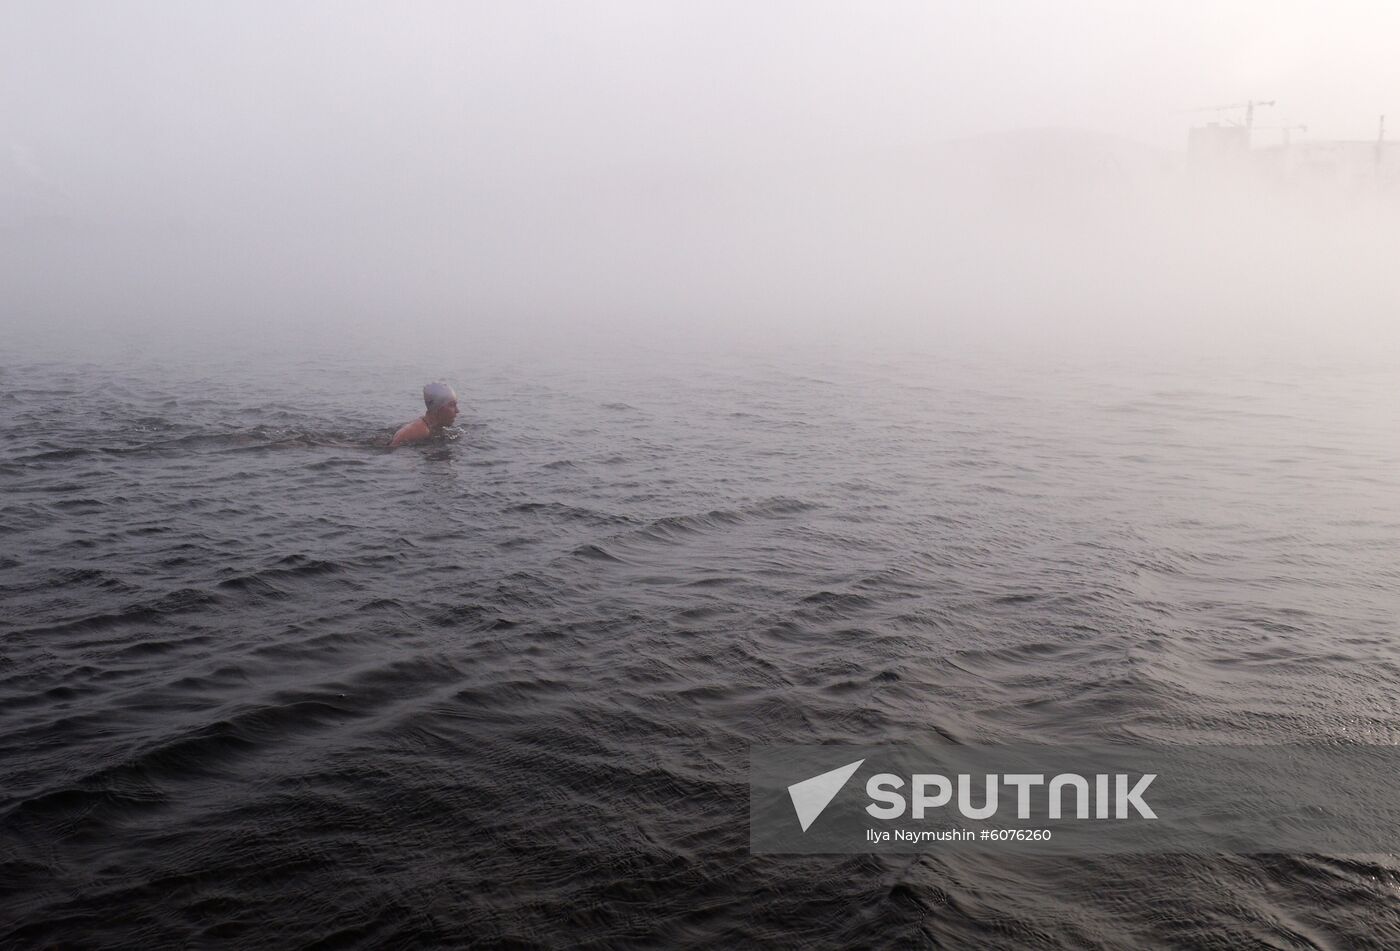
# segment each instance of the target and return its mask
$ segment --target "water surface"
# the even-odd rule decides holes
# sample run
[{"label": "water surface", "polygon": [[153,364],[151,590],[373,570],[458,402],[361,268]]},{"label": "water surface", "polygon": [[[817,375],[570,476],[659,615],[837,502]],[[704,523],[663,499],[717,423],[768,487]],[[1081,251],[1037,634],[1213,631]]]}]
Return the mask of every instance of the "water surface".
[{"label": "water surface", "polygon": [[[271,347],[252,341],[209,350],[175,341],[118,349],[98,360],[12,348],[0,368],[0,597],[0,942],[145,946],[235,943],[377,947],[463,944],[1080,947],[1185,944],[1222,947],[1380,947],[1400,944],[1400,865],[1394,857],[1242,856],[1022,860],[1001,854],[800,858],[749,856],[746,780],[750,744],[1146,740],[1157,742],[1396,741],[1400,718],[1400,449],[1396,370],[1372,365],[962,359],[934,352],[604,350],[543,357],[526,348],[489,352],[426,341],[380,360],[337,346]],[[430,377],[456,385],[464,411],[446,441],[390,453],[381,448]]]}]

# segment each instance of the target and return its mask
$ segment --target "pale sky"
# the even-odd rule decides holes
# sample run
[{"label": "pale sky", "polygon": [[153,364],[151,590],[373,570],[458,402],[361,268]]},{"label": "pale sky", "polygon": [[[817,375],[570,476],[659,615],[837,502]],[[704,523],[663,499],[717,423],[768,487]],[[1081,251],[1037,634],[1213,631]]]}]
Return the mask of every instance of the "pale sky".
[{"label": "pale sky", "polygon": [[[347,309],[493,313],[509,305],[533,312],[648,312],[684,305],[718,312],[863,300],[873,286],[894,303],[906,289],[924,312],[948,281],[923,263],[963,255],[962,273],[1021,279],[1002,245],[1024,233],[1010,216],[998,223],[971,206],[954,222],[945,209],[916,217],[918,200],[894,185],[880,155],[919,156],[947,139],[1045,127],[1091,130],[1179,152],[1190,124],[1218,116],[1181,110],[1254,98],[1279,100],[1256,118],[1261,145],[1281,121],[1308,125],[1310,138],[1373,139],[1381,112],[1400,142],[1400,3],[1392,1],[1058,0],[1051,2],[500,2],[92,2],[0,0],[0,276],[32,311],[185,311],[220,301],[231,311],[292,314]],[[66,214],[69,232],[34,237],[39,219]],[[981,227],[987,259],[969,262],[968,227]],[[797,166],[847,162],[839,182]],[[1065,281],[1030,247],[1025,259],[1062,286]],[[977,299],[986,278],[968,284],[966,299]],[[1090,236],[1118,252],[1101,227]],[[844,290],[820,283],[851,276]]]},{"label": "pale sky", "polygon": [[446,3],[74,3],[61,0],[5,0],[0,12],[0,137],[71,173],[146,164],[188,175],[190,163],[318,162],[329,156],[379,169],[411,152],[430,174],[438,162],[484,169],[697,157],[747,158],[931,141],[991,131],[1046,126],[1086,128],[1179,149],[1192,117],[1174,111],[1256,98],[1280,101],[1258,124],[1305,123],[1314,137],[1371,138],[1380,112],[1400,113],[1400,5],[1389,0],[1310,2],[1212,0],[907,3],[752,2]]}]

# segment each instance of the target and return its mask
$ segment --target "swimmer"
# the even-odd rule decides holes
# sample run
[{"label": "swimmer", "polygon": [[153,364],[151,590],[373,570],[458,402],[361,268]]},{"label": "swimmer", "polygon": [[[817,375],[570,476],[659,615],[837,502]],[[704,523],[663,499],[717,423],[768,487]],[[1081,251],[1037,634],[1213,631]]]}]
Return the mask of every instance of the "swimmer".
[{"label": "swimmer", "polygon": [[393,437],[389,444],[390,448],[419,442],[441,435],[442,429],[452,423],[458,414],[457,396],[451,387],[445,383],[435,382],[424,386],[423,395],[426,411],[421,417],[402,426]]}]

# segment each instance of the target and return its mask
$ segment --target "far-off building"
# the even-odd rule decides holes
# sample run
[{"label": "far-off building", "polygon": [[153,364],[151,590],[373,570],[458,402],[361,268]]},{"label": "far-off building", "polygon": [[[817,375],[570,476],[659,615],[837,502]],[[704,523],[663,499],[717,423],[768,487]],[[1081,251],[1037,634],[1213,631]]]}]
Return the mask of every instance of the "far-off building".
[{"label": "far-off building", "polygon": [[1250,150],[1250,129],[1246,126],[1211,122],[1207,125],[1191,128],[1188,137],[1188,163],[1193,170],[1207,171],[1230,167],[1239,167],[1248,161]]},{"label": "far-off building", "polygon": [[1288,191],[1322,194],[1353,195],[1377,194],[1400,199],[1400,142],[1386,142],[1383,119],[1377,138],[1369,141],[1289,141],[1286,132],[1284,144],[1253,149],[1249,125],[1212,123],[1191,129],[1188,138],[1188,166],[1193,175],[1205,178],[1222,176],[1239,181],[1248,180]]},{"label": "far-off building", "polygon": [[1325,141],[1303,142],[1259,150],[1254,154],[1262,171],[1282,184],[1304,189],[1332,189],[1348,192],[1358,192],[1372,189],[1389,193],[1400,187],[1400,143],[1387,143],[1379,141]]}]

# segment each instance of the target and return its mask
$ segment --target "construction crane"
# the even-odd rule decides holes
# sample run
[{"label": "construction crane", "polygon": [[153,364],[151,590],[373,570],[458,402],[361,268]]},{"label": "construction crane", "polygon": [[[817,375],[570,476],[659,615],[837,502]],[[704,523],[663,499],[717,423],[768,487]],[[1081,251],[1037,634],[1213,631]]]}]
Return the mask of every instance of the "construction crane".
[{"label": "construction crane", "polygon": [[1193,112],[1221,112],[1238,109],[1245,108],[1245,119],[1244,126],[1247,131],[1252,131],[1255,107],[1271,107],[1277,104],[1275,100],[1263,101],[1249,100],[1245,102],[1216,106],[1194,108],[1180,111],[1188,113]]}]

